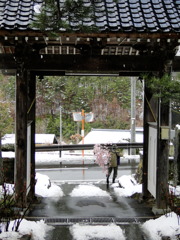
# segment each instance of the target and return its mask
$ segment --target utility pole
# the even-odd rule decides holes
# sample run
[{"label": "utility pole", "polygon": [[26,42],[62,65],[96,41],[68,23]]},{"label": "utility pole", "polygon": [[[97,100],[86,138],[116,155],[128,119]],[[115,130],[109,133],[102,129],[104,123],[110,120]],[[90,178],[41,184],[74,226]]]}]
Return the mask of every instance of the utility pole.
[{"label": "utility pole", "polygon": [[[82,133],[81,131],[82,139],[82,144],[84,144],[84,135],[85,121],[85,114],[83,109],[81,114],[82,116]],[[84,166],[84,150],[82,150],[83,164]]]},{"label": "utility pole", "polygon": [[[136,126],[136,79],[135,77],[131,77],[131,143],[134,143],[135,142]],[[131,149],[130,152],[131,155],[135,155],[135,151],[136,151],[135,149]]]},{"label": "utility pole", "polygon": [[[59,129],[60,133],[59,131],[60,135],[59,142],[60,146],[62,143],[62,109],[61,104],[59,108],[60,112],[60,123],[59,121],[60,127],[60,131]],[[59,156],[61,159],[61,151],[59,151]]]},{"label": "utility pole", "polygon": [[60,104],[60,144],[62,144],[62,108]]}]

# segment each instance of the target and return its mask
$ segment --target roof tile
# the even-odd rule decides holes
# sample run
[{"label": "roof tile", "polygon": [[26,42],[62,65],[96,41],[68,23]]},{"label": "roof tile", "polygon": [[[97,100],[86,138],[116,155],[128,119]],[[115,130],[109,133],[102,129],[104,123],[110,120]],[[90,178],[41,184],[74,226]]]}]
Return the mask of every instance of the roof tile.
[{"label": "roof tile", "polygon": [[[93,2],[94,6],[94,14],[96,17],[96,26],[102,31],[114,31],[129,32],[133,31],[140,32],[159,32],[157,31],[166,32],[180,32],[180,0],[116,0],[118,1],[110,0],[97,0]],[[32,20],[35,19],[35,15],[34,8],[35,4],[39,4],[43,2],[43,0],[0,0],[0,29],[6,29],[11,30],[15,29],[26,30],[30,28]],[[95,22],[88,18],[83,19],[83,24],[90,27]],[[70,25],[75,27],[75,31],[78,27],[77,22],[71,22]],[[92,4],[90,0],[84,0],[85,4],[88,5]],[[61,4],[64,0],[59,0]]]}]

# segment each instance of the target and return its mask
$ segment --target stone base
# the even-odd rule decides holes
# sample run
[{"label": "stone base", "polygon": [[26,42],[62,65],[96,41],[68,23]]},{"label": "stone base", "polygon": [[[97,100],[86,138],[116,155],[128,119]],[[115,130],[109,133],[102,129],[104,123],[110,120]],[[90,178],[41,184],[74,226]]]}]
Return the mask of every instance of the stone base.
[{"label": "stone base", "polygon": [[31,240],[31,235],[26,234],[26,235],[23,236],[19,239],[22,240]]},{"label": "stone base", "polygon": [[168,208],[169,209],[162,209],[158,208],[155,206],[152,207],[152,213],[153,211],[154,215],[164,215],[166,211],[167,214],[167,212],[171,212],[172,211]]}]

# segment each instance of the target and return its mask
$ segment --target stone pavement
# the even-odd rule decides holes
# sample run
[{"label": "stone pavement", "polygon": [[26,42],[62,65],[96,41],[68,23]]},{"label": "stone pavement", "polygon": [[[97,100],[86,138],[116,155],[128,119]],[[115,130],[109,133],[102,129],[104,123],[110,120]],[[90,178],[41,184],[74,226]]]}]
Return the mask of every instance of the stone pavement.
[{"label": "stone pavement", "polygon": [[141,232],[140,226],[138,222],[154,217],[150,207],[144,203],[140,203],[136,200],[132,198],[119,197],[115,194],[114,190],[111,186],[107,190],[105,182],[95,183],[92,184],[96,186],[110,194],[110,197],[74,197],[70,196],[70,194],[74,188],[78,186],[78,183],[61,183],[60,185],[65,195],[57,201],[54,199],[43,198],[40,203],[34,206],[34,208],[30,214],[30,217],[35,218],[41,218],[46,220],[50,224],[56,226],[54,230],[47,236],[47,240],[52,240],[59,239],[58,236],[63,236],[62,240],[66,240],[73,239],[69,232],[69,225],[76,223],[82,223],[84,222],[92,224],[108,224],[112,222],[118,223],[124,230],[126,234],[127,239],[138,240],[144,239],[143,235]]}]

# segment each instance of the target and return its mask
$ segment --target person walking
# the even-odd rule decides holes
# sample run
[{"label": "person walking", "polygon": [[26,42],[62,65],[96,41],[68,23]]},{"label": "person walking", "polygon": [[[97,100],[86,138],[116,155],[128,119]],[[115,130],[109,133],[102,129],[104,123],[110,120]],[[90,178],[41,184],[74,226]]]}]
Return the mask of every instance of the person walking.
[{"label": "person walking", "polygon": [[106,176],[107,186],[109,186],[109,178],[113,170],[113,174],[112,183],[115,183],[115,180],[117,176],[118,170],[118,166],[120,163],[120,154],[117,152],[115,147],[112,147],[110,150],[110,156],[108,166],[108,171]]}]

